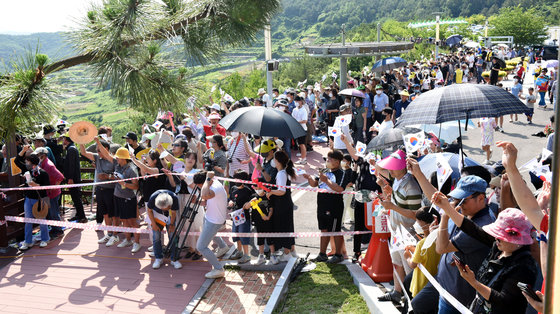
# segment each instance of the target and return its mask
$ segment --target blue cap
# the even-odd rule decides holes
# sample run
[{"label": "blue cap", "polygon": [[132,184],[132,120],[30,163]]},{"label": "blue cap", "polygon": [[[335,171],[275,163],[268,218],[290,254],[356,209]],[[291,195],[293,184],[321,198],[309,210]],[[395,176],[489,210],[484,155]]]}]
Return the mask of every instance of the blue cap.
[{"label": "blue cap", "polygon": [[474,175],[470,175],[461,178],[458,182],[454,190],[449,193],[448,196],[457,199],[462,199],[466,198],[470,196],[474,193],[477,192],[481,193],[485,193],[488,185],[486,181],[479,177]]},{"label": "blue cap", "polygon": [[420,85],[418,84],[414,84],[413,87],[420,87]]}]

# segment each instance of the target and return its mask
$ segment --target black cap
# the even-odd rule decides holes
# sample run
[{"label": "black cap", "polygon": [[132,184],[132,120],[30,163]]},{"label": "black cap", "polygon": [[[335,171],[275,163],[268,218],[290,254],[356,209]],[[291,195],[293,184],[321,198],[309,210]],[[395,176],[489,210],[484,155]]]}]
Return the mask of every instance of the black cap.
[{"label": "black cap", "polygon": [[47,134],[51,133],[56,132],[56,129],[51,125],[45,125],[43,128],[43,134]]},{"label": "black cap", "polygon": [[303,97],[297,96],[293,99],[296,101],[302,101],[305,99],[301,98]]},{"label": "black cap", "polygon": [[130,139],[136,141],[138,140],[138,138],[136,134],[137,133],[132,132],[128,132],[125,136],[121,137],[124,139]]}]

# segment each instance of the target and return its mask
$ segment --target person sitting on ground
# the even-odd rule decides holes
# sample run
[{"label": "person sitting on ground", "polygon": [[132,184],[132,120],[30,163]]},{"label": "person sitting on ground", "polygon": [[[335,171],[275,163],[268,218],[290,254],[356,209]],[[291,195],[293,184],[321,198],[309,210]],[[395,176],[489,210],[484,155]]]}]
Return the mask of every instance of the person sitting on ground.
[{"label": "person sitting on ground", "polygon": [[[206,201],[206,210],[204,218],[203,228],[198,240],[196,248],[206,258],[213,268],[210,272],[206,273],[205,277],[210,279],[224,277],[225,273],[223,265],[217,260],[228,252],[229,248],[221,237],[216,237],[217,232],[222,228],[227,218],[227,194],[225,189],[219,181],[214,179],[214,172],[210,172],[203,171],[194,174],[193,179],[194,184],[201,188],[200,197]],[[217,243],[219,247],[216,253],[212,252],[208,246],[213,239]]]},{"label": "person sitting on ground", "polygon": [[[175,225],[177,217],[177,212],[179,208],[179,201],[175,193],[164,189],[158,190],[151,194],[147,203],[147,213],[151,226],[153,238],[153,250],[155,258],[152,268],[156,269],[160,268],[163,262],[162,233],[164,227],[165,227],[170,241],[175,229]],[[175,269],[180,269],[182,266],[180,262],[176,260],[176,251],[174,250],[170,252],[170,264],[174,266]],[[171,242],[167,245],[171,246]],[[178,237],[174,240],[177,241]]]},{"label": "person sitting on ground", "polygon": [[[332,150],[327,154],[326,167],[325,171],[321,171],[319,177],[312,177],[308,174],[302,175],[308,180],[310,187],[317,187],[335,192],[342,192],[347,185],[352,179],[350,176],[346,176],[344,171],[340,168],[340,164],[343,159],[343,154],[338,150]],[[317,219],[319,228],[321,232],[337,232],[341,231],[342,218],[344,208],[343,195],[330,193],[317,193]],[[331,236],[322,236],[320,239],[320,254],[313,260],[316,262],[339,263],[343,261],[342,246],[344,240],[342,236],[335,236],[335,254],[329,259],[326,253],[327,247]]]}]

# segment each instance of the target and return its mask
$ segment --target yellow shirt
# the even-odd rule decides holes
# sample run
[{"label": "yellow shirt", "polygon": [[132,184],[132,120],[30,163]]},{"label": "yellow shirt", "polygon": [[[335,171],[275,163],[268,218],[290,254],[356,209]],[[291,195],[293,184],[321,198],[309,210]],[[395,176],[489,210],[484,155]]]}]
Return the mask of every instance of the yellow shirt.
[{"label": "yellow shirt", "polygon": [[463,80],[463,70],[460,68],[455,70],[456,78],[456,82],[457,84],[461,84]]},{"label": "yellow shirt", "polygon": [[[431,275],[435,276],[437,272],[438,265],[441,256],[436,251],[436,246],[434,242],[431,247],[427,249],[422,249],[424,244],[425,238],[418,242],[413,256],[412,261],[417,264],[421,264],[428,270]],[[424,275],[419,268],[415,268],[413,272],[413,276],[411,280],[410,290],[413,297],[417,295],[429,281]]]}]

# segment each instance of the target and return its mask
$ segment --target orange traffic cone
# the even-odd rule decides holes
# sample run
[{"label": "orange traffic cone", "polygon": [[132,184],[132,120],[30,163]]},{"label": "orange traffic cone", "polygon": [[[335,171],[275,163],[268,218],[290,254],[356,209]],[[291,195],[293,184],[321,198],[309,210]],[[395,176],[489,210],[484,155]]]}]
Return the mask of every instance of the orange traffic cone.
[{"label": "orange traffic cone", "polygon": [[366,227],[367,228],[373,231],[371,239],[365,256],[361,261],[362,269],[376,282],[390,282],[393,278],[393,268],[389,250],[388,243],[390,236],[387,225],[388,223],[388,219],[387,215],[375,217],[373,215],[374,207],[379,203],[378,199],[374,201],[364,204]]}]

